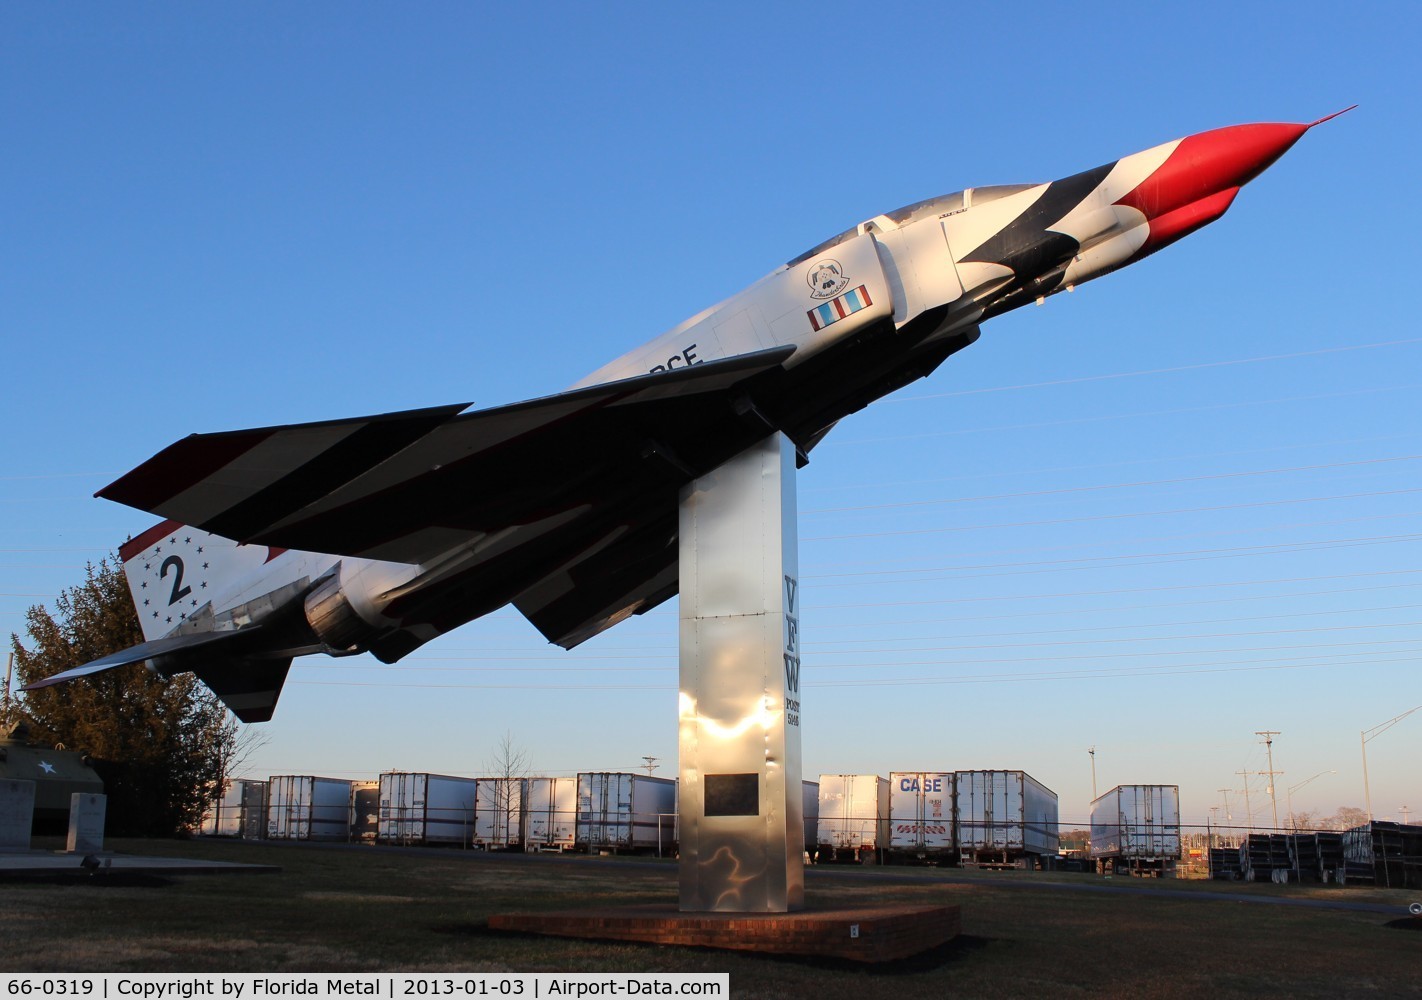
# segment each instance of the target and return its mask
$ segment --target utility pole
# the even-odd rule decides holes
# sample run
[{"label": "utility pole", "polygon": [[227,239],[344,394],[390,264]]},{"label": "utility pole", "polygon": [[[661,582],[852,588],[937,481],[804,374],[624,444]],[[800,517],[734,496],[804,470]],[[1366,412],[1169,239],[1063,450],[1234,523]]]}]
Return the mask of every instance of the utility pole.
[{"label": "utility pole", "polygon": [[649,776],[652,775],[657,766],[658,757],[649,755],[643,755],[644,766]]},{"label": "utility pole", "polygon": [[1369,822],[1373,818],[1371,806],[1366,750],[1366,746],[1369,741],[1410,715],[1422,709],[1422,704],[1408,711],[1374,727],[1360,732],[1360,740],[1361,746],[1366,805]]},{"label": "utility pole", "polygon": [[1264,738],[1268,760],[1268,771],[1259,773],[1266,773],[1269,779],[1267,789],[1272,804],[1273,824],[1274,831],[1279,831],[1279,826],[1274,781],[1275,775],[1284,773],[1274,771],[1272,760],[1272,737],[1282,734],[1278,731],[1256,731],[1255,735],[1259,735]]},{"label": "utility pole", "polygon": [[1246,803],[1247,823],[1248,833],[1253,834],[1253,820],[1252,809],[1249,798],[1249,780],[1250,772],[1246,771],[1234,772],[1243,778],[1244,784],[1243,791]]},{"label": "utility pole", "polygon": [[1097,787],[1095,763],[1096,746],[1092,745],[1087,751],[1090,756],[1092,776],[1092,800],[1094,804],[1097,797]]},{"label": "utility pole", "polygon": [[14,656],[12,651],[8,657],[5,678],[3,702],[3,709],[0,709],[0,726],[8,726],[11,721],[11,717],[13,701],[11,690],[13,672]]},{"label": "utility pole", "polygon": [[1219,806],[1210,806],[1211,820],[1211,825],[1212,829],[1210,834],[1207,838],[1207,849],[1213,849],[1214,845],[1214,837],[1213,830],[1218,828],[1218,816]]}]

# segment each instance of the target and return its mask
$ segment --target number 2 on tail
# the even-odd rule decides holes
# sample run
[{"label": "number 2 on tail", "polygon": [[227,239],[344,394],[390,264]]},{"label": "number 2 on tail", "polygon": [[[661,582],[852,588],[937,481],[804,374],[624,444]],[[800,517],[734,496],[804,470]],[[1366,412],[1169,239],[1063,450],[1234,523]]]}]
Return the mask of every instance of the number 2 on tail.
[{"label": "number 2 on tail", "polygon": [[172,567],[175,571],[171,594],[168,602],[170,606],[178,602],[191,593],[191,588],[182,586],[184,570],[184,565],[181,558],[176,555],[171,555],[162,562],[160,573],[160,579],[167,577],[169,568]]}]

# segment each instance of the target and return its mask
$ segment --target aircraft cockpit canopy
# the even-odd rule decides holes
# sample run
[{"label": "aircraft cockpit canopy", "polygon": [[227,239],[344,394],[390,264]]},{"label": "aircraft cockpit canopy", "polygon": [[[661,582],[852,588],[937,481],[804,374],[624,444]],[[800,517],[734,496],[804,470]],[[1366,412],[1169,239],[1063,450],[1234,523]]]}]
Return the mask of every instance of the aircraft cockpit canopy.
[{"label": "aircraft cockpit canopy", "polygon": [[[1034,185],[1020,184],[977,187],[920,201],[887,213],[883,216],[901,227],[924,218],[950,214],[966,208],[998,200],[1026,190]],[[787,262],[786,267],[793,267],[822,253],[860,234],[872,219],[868,220],[825,241]]]}]

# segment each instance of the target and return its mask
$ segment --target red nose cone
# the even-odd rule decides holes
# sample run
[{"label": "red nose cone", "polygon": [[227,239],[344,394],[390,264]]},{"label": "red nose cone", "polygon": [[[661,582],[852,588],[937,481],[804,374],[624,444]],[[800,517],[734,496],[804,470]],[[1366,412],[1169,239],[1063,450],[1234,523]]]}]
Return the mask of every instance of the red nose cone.
[{"label": "red nose cone", "polygon": [[1138,259],[1158,250],[1218,219],[1231,205],[1239,189],[1233,186],[1193,202],[1173,211],[1156,216],[1150,220],[1147,239],[1136,255]]},{"label": "red nose cone", "polygon": [[1226,190],[1242,186],[1262,172],[1292,146],[1312,126],[1290,122],[1233,126],[1201,133],[1184,138],[1161,166],[1117,203],[1138,209],[1151,220]]}]

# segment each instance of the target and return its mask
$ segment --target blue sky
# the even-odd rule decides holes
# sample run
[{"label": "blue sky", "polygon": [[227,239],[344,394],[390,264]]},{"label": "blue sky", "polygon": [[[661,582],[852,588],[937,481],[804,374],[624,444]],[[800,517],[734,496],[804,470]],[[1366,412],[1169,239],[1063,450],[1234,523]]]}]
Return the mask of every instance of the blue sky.
[{"label": "blue sky", "polygon": [[[1422,427],[1422,333],[1414,319],[1419,217],[1415,6],[1327,5],[1040,5],[1003,17],[944,4],[312,5],[8,4],[0,12],[3,390],[0,394],[0,627],[7,631],[153,518],[91,497],[94,491],[184,434],[468,401],[487,406],[551,393],[865,217],[966,186],[1051,180],[1196,131],[1249,121],[1310,121],[1355,102],[1361,108],[1309,134],[1208,229],[1130,269],[986,324],[982,339],[922,381],[839,425],[800,476],[806,773],[1022,767],[1059,792],[1064,821],[1086,818],[1094,744],[1098,783],[1178,783],[1187,822],[1204,822],[1227,788],[1237,823],[1246,779],[1258,823],[1270,819],[1265,784],[1258,730],[1273,730],[1280,814],[1291,786],[1296,809],[1363,805],[1359,733],[1422,703]],[[565,654],[509,610],[465,627],[390,668],[367,658],[299,660],[250,772],[370,777],[388,769],[478,773],[507,730],[544,772],[633,768],[649,753],[675,772],[675,615],[672,603]],[[1422,808],[1422,712],[1368,743],[1374,813]]]}]

